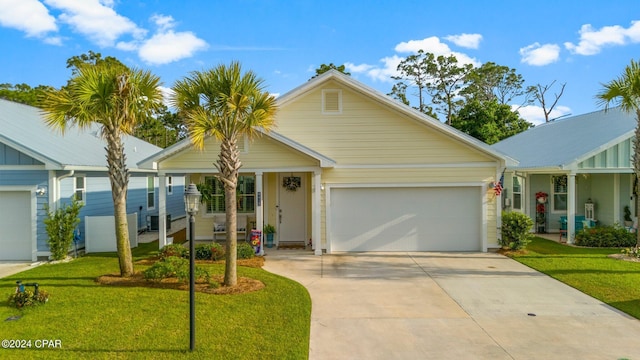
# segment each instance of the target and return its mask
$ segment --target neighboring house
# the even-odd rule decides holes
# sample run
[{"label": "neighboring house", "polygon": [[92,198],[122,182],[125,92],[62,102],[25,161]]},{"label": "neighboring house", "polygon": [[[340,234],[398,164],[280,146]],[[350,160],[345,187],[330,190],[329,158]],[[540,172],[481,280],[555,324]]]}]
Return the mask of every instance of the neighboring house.
[{"label": "neighboring house", "polygon": [[[99,136],[96,128],[80,132],[75,128],[68,128],[63,137],[58,131],[46,126],[40,109],[0,99],[0,260],[35,260],[49,256],[44,220],[46,216],[44,205],[48,203],[53,210],[69,200],[74,193],[84,204],[81,213],[79,248],[85,245],[84,216],[113,216],[113,208],[110,183],[107,173],[105,143]],[[136,167],[136,163],[162,149],[133,137],[124,137],[128,166],[131,174],[128,191],[128,213],[139,213],[139,220],[135,228],[142,229],[147,227],[146,216],[158,213],[158,208],[162,205],[173,218],[184,216],[183,194],[184,176],[163,179],[171,185],[159,184],[156,172]]]},{"label": "neighboring house", "polygon": [[[483,143],[390,98],[337,71],[328,71],[279,98],[275,129],[250,142],[246,139],[239,140],[241,167],[238,190],[239,218],[260,230],[266,224],[275,224],[277,245],[311,244],[316,254],[347,251],[483,251],[498,246],[497,235],[500,213],[499,200],[490,186],[502,172],[509,159]],[[219,153],[219,142],[212,137],[205,141],[205,151],[194,150],[188,139],[176,144],[137,164],[140,168],[157,169],[160,178],[177,173],[187,173],[187,182],[211,184],[214,190],[213,201],[203,205],[196,219],[196,240],[212,239],[214,223],[224,222],[224,191],[215,178],[216,170],[213,165]]]},{"label": "neighboring house", "polygon": [[505,176],[505,210],[523,212],[536,221],[536,193],[543,192],[549,195],[545,208],[544,222],[536,229],[541,232],[559,232],[561,216],[567,217],[568,240],[572,241],[576,227],[575,221],[583,216],[591,217],[584,209],[593,204],[595,221],[603,225],[623,224],[623,208],[628,205],[635,214],[636,197],[633,189],[635,180],[632,158],[634,149],[633,142],[636,125],[635,114],[627,113],[618,108],[611,108],[540,125],[495,144],[491,147],[502,152],[519,162],[517,166],[508,166]]}]

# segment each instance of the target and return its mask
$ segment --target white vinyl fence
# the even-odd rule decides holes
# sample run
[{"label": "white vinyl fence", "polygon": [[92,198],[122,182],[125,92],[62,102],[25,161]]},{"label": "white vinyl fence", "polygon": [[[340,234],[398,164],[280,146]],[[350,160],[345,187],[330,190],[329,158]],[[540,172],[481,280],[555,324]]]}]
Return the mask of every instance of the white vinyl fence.
[{"label": "white vinyl fence", "polygon": [[[115,230],[115,220],[114,216],[85,216],[85,253],[106,252],[114,252],[117,250]],[[137,213],[127,214],[130,245],[133,248],[138,246],[137,235]]]}]

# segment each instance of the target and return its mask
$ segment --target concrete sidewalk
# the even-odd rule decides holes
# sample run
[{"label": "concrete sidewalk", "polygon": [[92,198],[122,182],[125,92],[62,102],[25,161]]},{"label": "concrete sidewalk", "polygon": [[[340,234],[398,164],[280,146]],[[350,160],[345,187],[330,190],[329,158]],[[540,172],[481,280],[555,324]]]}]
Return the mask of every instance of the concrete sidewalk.
[{"label": "concrete sidewalk", "polygon": [[640,359],[640,322],[572,288],[501,255],[490,253],[370,253],[314,256],[307,252],[293,251],[279,251],[266,257],[265,269],[298,281],[309,290],[313,303],[311,328],[310,359],[557,359]]}]

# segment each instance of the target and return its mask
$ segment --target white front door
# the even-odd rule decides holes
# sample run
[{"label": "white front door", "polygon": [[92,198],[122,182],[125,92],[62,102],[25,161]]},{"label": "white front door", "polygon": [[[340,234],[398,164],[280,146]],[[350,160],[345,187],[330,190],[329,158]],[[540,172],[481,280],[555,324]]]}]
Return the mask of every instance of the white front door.
[{"label": "white front door", "polygon": [[[307,199],[306,177],[304,173],[281,173],[279,176],[279,197],[277,218],[278,220],[277,233],[278,244],[294,243],[299,244],[306,244],[306,225],[307,221],[306,210],[306,197]],[[284,187],[285,182],[290,186]]]}]

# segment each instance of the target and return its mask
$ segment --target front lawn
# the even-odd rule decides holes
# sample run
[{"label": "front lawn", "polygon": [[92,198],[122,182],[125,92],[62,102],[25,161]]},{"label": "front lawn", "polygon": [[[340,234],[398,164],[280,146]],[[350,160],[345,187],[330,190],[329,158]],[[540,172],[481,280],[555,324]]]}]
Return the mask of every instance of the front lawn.
[{"label": "front lawn", "polygon": [[[175,358],[256,359],[308,359],[311,305],[310,297],[306,289],[294,281],[254,268],[238,267],[238,275],[259,279],[266,287],[259,291],[236,295],[213,295],[196,292],[196,348],[193,354],[189,354],[189,291],[135,287],[120,287],[100,285],[94,281],[100,275],[119,272],[115,254],[97,254],[80,258],[69,263],[44,265],[0,280],[0,339],[32,340],[30,350],[0,349],[0,359],[48,358],[55,359],[83,358],[100,359],[129,358],[171,359]],[[16,280],[39,283],[40,287],[51,294],[48,304],[20,311],[8,306],[6,299],[14,292]],[[133,252],[137,260],[150,256],[157,247],[156,243],[143,244]],[[62,348],[35,349],[35,339],[61,340]],[[223,273],[224,265],[206,265],[211,273]],[[12,315],[23,315],[18,321],[4,321]],[[136,264],[137,271],[146,267]]]},{"label": "front lawn", "polygon": [[640,320],[640,262],[631,262],[609,258],[607,254],[620,254],[620,248],[582,248],[563,245],[556,242],[536,237],[527,247],[526,253],[515,253],[510,255],[513,259],[550,276],[608,304]]}]

